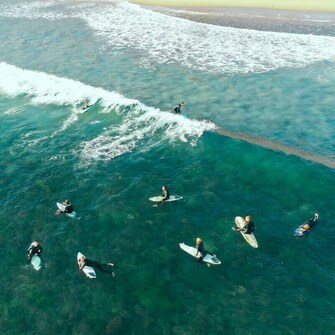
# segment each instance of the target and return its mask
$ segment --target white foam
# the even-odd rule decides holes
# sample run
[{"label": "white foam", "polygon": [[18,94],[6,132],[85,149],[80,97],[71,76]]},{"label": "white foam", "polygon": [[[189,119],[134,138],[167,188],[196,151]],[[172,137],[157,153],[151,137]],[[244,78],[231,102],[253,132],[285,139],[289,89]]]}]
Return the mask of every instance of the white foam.
[{"label": "white foam", "polygon": [[6,110],[4,113],[4,115],[12,115],[19,114],[24,111],[23,110],[22,108],[13,108]]},{"label": "white foam", "polygon": [[92,102],[94,102],[100,99],[106,108],[115,105],[126,105],[134,103],[138,103],[119,94],[114,92],[107,91],[101,88],[96,88],[71,79],[63,78],[41,72],[21,69],[17,67],[0,61],[0,93],[10,96],[16,96],[21,94],[25,94],[31,97],[32,104],[44,104],[71,105],[75,106],[82,103],[87,99]]},{"label": "white foam", "polygon": [[143,9],[136,5],[122,3],[112,7],[107,7],[103,13],[99,10],[95,10],[85,17],[90,26],[114,48],[131,48],[146,52],[144,58],[147,64],[164,63],[177,63],[187,67],[203,71],[231,73],[263,72],[285,67],[299,67],[326,59],[335,60],[335,37],[291,34],[248,30],[217,26],[189,21],[184,19],[173,17]]},{"label": "white foam", "polygon": [[54,6],[54,2],[48,2],[48,6],[39,1],[31,4],[25,3],[22,11],[14,6],[1,6],[0,11],[2,16],[54,19],[65,18],[79,18],[85,20],[95,33],[102,37],[113,50],[130,48],[141,51],[141,57],[138,62],[147,66],[165,63],[175,63],[185,67],[208,72],[232,73],[264,72],[279,69],[285,67],[302,67],[312,63],[326,60],[335,61],[335,38],[333,37],[245,30],[199,23],[176,17],[166,15],[145,9],[137,5],[124,2],[100,2],[94,3],[57,2],[59,6]]},{"label": "white foam", "polygon": [[[156,145],[163,141],[182,141],[195,145],[198,139],[205,131],[214,129],[214,125],[210,122],[185,119],[184,117],[147,106],[134,99],[129,99],[117,93],[90,86],[74,80],[59,77],[41,72],[26,70],[0,62],[0,93],[14,97],[23,94],[34,104],[57,105],[69,106],[71,113],[51,136],[55,136],[69,128],[73,123],[80,122],[80,117],[83,112],[81,107],[84,100],[95,101],[99,100],[99,113],[118,113],[121,117],[121,122],[115,126],[108,123],[108,117],[104,122],[104,126],[100,134],[91,139],[84,140],[74,152],[80,155],[84,161],[94,162],[98,160],[107,161],[134,149],[141,140],[145,138],[145,147],[150,149],[151,145]],[[101,120],[92,120],[91,124],[101,122]],[[33,144],[39,143],[39,139],[34,139]],[[28,138],[32,137],[29,132]]]},{"label": "white foam", "polygon": [[55,6],[61,2],[53,1],[33,1],[31,2],[15,2],[15,4],[10,5],[6,4],[0,5],[0,17],[19,18],[23,18],[34,19],[43,18],[51,20],[61,19],[67,17],[67,16],[59,12],[53,10]]},{"label": "white foam", "polygon": [[91,140],[83,141],[80,151],[83,162],[90,163],[98,160],[107,161],[131,151],[142,143],[141,150],[144,151],[148,150],[155,146],[159,146],[162,142],[167,141],[173,142],[177,140],[190,143],[193,147],[205,131],[209,131],[215,128],[214,124],[210,122],[185,119],[184,117],[167,112],[159,111],[152,108],[148,108],[145,113],[139,113],[136,115],[127,116],[121,125],[106,128],[103,133]]}]

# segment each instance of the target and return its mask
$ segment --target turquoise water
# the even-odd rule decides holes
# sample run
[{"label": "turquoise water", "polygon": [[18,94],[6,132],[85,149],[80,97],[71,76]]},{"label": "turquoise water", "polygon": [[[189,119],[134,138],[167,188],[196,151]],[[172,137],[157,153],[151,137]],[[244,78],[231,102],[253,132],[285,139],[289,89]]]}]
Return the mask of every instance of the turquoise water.
[{"label": "turquoise water", "polygon": [[[0,132],[2,211],[0,226],[2,274],[0,296],[1,334],[283,334],[332,334],[335,325],[334,316],[333,216],[334,154],[334,37],[320,34],[320,21],[317,36],[235,29],[198,23],[149,11],[126,3],[61,2],[0,2]],[[115,277],[97,271],[97,280],[90,281],[77,269],[76,256],[78,250],[95,261],[115,261]],[[203,238],[206,249],[216,254],[223,265],[209,268],[196,262],[179,248],[178,243],[194,244],[197,235]],[[232,232],[234,216],[253,215],[259,248],[253,250],[238,233]],[[25,253],[32,239],[38,239],[43,247],[44,266],[38,273],[26,264]],[[154,208],[148,198],[159,193],[163,184],[168,185],[171,193],[183,195],[183,200]],[[298,240],[293,238],[293,230],[315,213],[320,213],[320,222],[308,236]],[[70,198],[81,220],[55,215],[56,201]],[[187,119],[168,112],[180,100],[184,100]],[[97,104],[84,114],[81,107],[86,99]],[[246,53],[235,42],[237,38],[245,46]]]}]

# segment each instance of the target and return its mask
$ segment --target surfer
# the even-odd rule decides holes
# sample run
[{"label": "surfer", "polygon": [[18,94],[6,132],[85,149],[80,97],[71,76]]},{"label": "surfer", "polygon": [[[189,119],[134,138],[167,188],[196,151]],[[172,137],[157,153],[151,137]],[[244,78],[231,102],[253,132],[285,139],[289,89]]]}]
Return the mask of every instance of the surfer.
[{"label": "surfer", "polygon": [[110,266],[114,266],[114,263],[108,262],[110,263],[101,263],[87,259],[85,256],[81,256],[78,260],[78,265],[80,270],[81,270],[86,266],[88,266],[96,268],[103,272],[112,273],[113,276],[115,276],[114,272],[109,271],[103,267]]},{"label": "surfer", "polygon": [[82,109],[84,110],[90,107],[91,105],[90,106],[87,100],[86,101]]},{"label": "surfer", "polygon": [[181,102],[173,108],[173,112],[175,112],[177,114],[181,114],[181,108],[184,104],[183,100],[182,102]]},{"label": "surfer", "polygon": [[318,221],[319,215],[316,213],[315,213],[313,218],[309,219],[309,220],[299,227],[299,231],[300,233],[304,233],[310,230],[314,224]]},{"label": "surfer", "polygon": [[162,186],[162,194],[161,194],[163,198],[161,201],[162,202],[163,202],[169,199],[170,197],[169,191],[166,186]]},{"label": "surfer", "polygon": [[31,260],[34,255],[36,256],[39,256],[42,252],[42,248],[37,240],[36,240],[32,242],[28,249],[28,253],[27,255],[28,261],[32,261]]},{"label": "surfer", "polygon": [[66,200],[62,203],[66,206],[63,212],[66,213],[70,214],[71,213],[74,211],[73,206],[69,201],[70,200]]},{"label": "surfer", "polygon": [[153,207],[157,207],[160,206],[166,201],[170,198],[170,196],[168,188],[164,185],[163,187],[162,185],[162,192],[161,197],[162,197],[158,204],[154,204]]},{"label": "surfer", "polygon": [[202,260],[206,254],[202,240],[200,237],[197,237],[196,240],[196,250],[195,257],[198,258],[198,261],[202,261]]},{"label": "surfer", "polygon": [[255,227],[250,215],[247,215],[245,218],[245,222],[246,222],[244,227],[242,228],[233,227],[234,230],[243,232],[245,234],[252,234],[255,229]]}]

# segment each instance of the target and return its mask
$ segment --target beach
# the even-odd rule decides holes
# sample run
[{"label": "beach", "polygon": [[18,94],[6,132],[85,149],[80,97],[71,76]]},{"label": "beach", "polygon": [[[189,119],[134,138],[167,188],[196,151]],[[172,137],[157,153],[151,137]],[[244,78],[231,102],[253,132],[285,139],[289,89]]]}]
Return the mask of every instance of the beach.
[{"label": "beach", "polygon": [[296,1],[282,0],[277,1],[269,0],[258,0],[254,1],[250,0],[240,0],[236,1],[230,0],[208,0],[204,1],[200,0],[185,0],[181,1],[177,0],[138,0],[133,2],[135,3],[151,5],[167,6],[190,7],[233,7],[240,8],[238,7],[253,8],[268,8],[276,10],[284,10],[307,11],[328,11],[335,12],[335,3],[331,0],[324,0],[317,2],[310,0],[294,0]]},{"label": "beach", "polygon": [[[274,335],[331,334],[335,326],[333,244],[333,191],[335,183],[335,96],[335,43],[333,14],[329,12],[308,12],[262,8],[204,7],[140,5],[123,1],[50,1],[0,0],[0,107],[1,203],[0,230],[2,269],[0,288],[1,333],[5,335],[51,334],[70,335],[172,335]],[[222,263],[208,267],[180,248],[180,242],[195,248],[197,236],[201,238],[207,252],[214,255]],[[96,279],[90,279],[78,268],[77,257],[79,251],[95,264],[113,262],[115,276],[96,267]],[[235,228],[235,217],[252,216],[258,248],[253,248]],[[42,246],[42,266],[38,271],[26,260],[27,249],[34,239]],[[319,214],[320,220],[305,237],[294,238],[296,227],[313,217],[315,212]],[[72,203],[77,217],[56,213],[56,203],[66,199]],[[161,195],[163,184],[177,200],[157,205],[150,198]],[[172,109],[183,101],[180,116]],[[87,101],[91,109],[82,109]]]}]

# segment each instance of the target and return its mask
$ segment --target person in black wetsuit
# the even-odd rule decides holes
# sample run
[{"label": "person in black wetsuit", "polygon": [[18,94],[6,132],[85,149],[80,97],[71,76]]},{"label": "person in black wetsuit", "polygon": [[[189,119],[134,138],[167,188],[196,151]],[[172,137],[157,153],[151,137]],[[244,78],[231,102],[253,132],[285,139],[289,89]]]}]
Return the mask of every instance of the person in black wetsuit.
[{"label": "person in black wetsuit", "polygon": [[245,222],[246,222],[245,226],[242,228],[233,228],[237,231],[240,231],[244,233],[245,234],[251,234],[255,229],[254,223],[252,222],[250,214],[245,217]]},{"label": "person in black wetsuit", "polygon": [[315,225],[318,220],[319,216],[317,213],[315,213],[313,218],[309,219],[309,220],[299,227],[302,234],[303,233],[304,233],[311,229],[313,225]]},{"label": "person in black wetsuit", "polygon": [[29,263],[34,255],[39,256],[42,252],[42,248],[37,240],[36,240],[32,242],[28,249],[28,251],[27,258]]},{"label": "person in black wetsuit", "polygon": [[206,254],[202,240],[200,237],[197,237],[196,240],[196,250],[195,257],[197,257],[198,261],[202,261]]},{"label": "person in black wetsuit", "polygon": [[99,262],[87,259],[85,256],[81,256],[78,262],[79,269],[81,270],[86,266],[88,266],[96,268],[103,272],[111,273],[114,277],[115,276],[114,272],[108,270],[104,267],[109,266],[114,266],[114,263],[99,263]]},{"label": "person in black wetsuit", "polygon": [[74,211],[73,206],[68,200],[65,200],[63,204],[66,206],[64,212],[64,213],[68,213],[69,214],[73,212]]},{"label": "person in black wetsuit", "polygon": [[161,202],[163,202],[169,199],[170,197],[169,191],[166,186],[162,186],[162,194],[161,194],[163,198]]},{"label": "person in black wetsuit", "polygon": [[183,100],[182,102],[181,102],[176,106],[173,108],[173,112],[175,112],[177,114],[181,114],[181,108],[184,104]]},{"label": "person in black wetsuit", "polygon": [[153,207],[157,207],[161,206],[164,202],[170,198],[170,196],[169,191],[166,186],[162,186],[162,192],[161,197],[162,195],[162,200],[160,200],[158,204],[154,204]]}]

